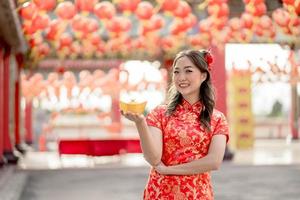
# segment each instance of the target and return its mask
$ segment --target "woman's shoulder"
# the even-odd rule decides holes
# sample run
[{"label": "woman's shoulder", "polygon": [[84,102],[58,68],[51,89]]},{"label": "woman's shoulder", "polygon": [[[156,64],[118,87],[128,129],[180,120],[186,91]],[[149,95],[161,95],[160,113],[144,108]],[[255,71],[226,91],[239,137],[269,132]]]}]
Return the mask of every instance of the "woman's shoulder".
[{"label": "woman's shoulder", "polygon": [[212,114],[212,118],[215,120],[222,118],[225,118],[225,115],[223,114],[224,113],[216,109],[214,109]]}]

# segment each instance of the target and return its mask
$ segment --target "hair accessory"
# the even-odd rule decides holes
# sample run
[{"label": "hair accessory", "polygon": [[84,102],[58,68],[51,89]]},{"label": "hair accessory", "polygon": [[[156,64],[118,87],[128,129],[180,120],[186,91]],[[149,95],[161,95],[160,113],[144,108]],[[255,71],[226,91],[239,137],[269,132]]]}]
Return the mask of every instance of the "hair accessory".
[{"label": "hair accessory", "polygon": [[211,65],[213,62],[213,57],[210,51],[205,51],[205,53],[204,58],[208,66],[208,70],[211,71],[212,70],[212,66]]}]

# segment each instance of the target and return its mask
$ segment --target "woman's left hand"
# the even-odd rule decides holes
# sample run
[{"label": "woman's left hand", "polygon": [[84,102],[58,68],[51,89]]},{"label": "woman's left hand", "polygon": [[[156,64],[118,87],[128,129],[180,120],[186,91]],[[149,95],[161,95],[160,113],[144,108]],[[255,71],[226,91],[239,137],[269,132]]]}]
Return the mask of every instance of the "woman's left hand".
[{"label": "woman's left hand", "polygon": [[168,167],[163,163],[161,161],[158,165],[154,166],[154,169],[159,173],[163,175],[168,175]]}]

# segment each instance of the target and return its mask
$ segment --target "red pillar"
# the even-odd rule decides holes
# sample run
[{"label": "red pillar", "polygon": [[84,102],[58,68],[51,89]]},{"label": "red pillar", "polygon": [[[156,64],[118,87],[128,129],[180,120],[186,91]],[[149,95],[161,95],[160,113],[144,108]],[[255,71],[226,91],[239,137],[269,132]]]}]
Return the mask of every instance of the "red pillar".
[{"label": "red pillar", "polygon": [[[213,45],[212,49],[212,53],[214,57],[214,62],[212,68],[212,76],[213,84],[216,90],[216,108],[222,112],[223,112],[226,117],[227,113],[227,92],[226,83],[227,75],[226,77],[225,58],[225,53],[224,48],[219,48]],[[224,160],[232,160],[234,155],[234,153],[230,150],[228,146],[226,146],[226,148],[224,156]]]},{"label": "red pillar", "polygon": [[4,152],[3,145],[3,140],[4,136],[3,127],[3,117],[1,116],[5,115],[3,113],[3,89],[4,91],[3,81],[4,73],[3,68],[4,70],[3,63],[3,56],[4,50],[3,50],[0,45],[0,165],[1,167],[4,163],[3,150]]},{"label": "red pillar", "polygon": [[15,95],[14,93],[15,98],[15,102],[14,106],[15,106],[14,112],[15,124],[15,145],[16,149],[20,151],[22,154],[24,151],[25,150],[21,148],[20,128],[20,71],[23,63],[23,59],[21,54],[17,54],[19,55],[16,55],[17,66],[16,69],[17,70],[16,72],[15,91]]},{"label": "red pillar", "polygon": [[221,49],[216,47],[212,47],[212,52],[214,59],[214,60],[212,68],[212,76],[213,84],[216,89],[216,108],[222,112],[226,115],[227,115],[227,103],[226,78],[225,59],[225,54],[224,49]]},{"label": "red pillar", "polygon": [[9,123],[10,115],[10,109],[9,111],[10,106],[9,101],[10,103],[10,65],[9,61],[11,53],[9,48],[7,48],[4,53],[3,64],[3,87],[4,85],[3,92],[3,133],[4,131],[3,144],[4,156],[8,163],[15,164],[17,163],[18,159],[14,154],[13,151],[13,141],[10,135]]},{"label": "red pillar", "polygon": [[30,145],[33,143],[32,125],[32,102],[31,100],[26,102],[25,111],[25,142]]}]

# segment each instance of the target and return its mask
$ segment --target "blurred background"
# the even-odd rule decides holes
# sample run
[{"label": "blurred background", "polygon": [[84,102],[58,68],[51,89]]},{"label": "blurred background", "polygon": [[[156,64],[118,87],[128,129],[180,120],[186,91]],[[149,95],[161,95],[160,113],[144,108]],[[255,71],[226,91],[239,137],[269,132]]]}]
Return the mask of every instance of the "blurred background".
[{"label": "blurred background", "polygon": [[119,102],[147,103],[144,114],[165,101],[173,59],[177,52],[184,49],[210,49],[214,57],[212,69],[213,82],[216,90],[217,108],[226,115],[230,126],[230,139],[224,158],[224,163],[219,171],[212,173],[216,199],[300,199],[300,173],[300,87],[300,0],[114,0],[110,1],[94,0],[1,0],[0,5],[0,199],[38,199],[90,199],[141,199],[150,166],[143,160],[138,135],[133,123],[121,116],[119,110]]}]

